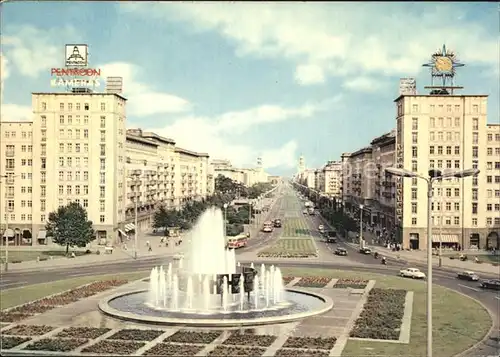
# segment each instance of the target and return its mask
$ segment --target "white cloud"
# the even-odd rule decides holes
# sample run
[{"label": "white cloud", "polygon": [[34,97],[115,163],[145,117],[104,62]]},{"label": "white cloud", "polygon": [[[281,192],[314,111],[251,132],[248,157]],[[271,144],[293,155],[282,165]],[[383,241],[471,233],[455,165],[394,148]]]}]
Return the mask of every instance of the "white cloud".
[{"label": "white cloud", "polygon": [[[49,30],[44,30],[31,26],[17,26],[8,28],[2,39],[2,45],[12,64],[22,75],[29,77],[35,78],[44,71],[48,71],[51,67],[60,67],[64,65],[64,41],[66,38],[72,41],[78,41],[81,36],[75,29],[70,26],[59,28],[53,28]],[[60,34],[64,34],[63,39]]]},{"label": "white cloud", "polygon": [[3,101],[3,97],[4,81],[8,78],[10,74],[8,66],[8,59],[1,52],[0,54],[0,105]]},{"label": "white cloud", "polygon": [[325,75],[324,71],[320,66],[314,65],[300,65],[296,67],[295,77],[296,81],[300,84],[307,85],[316,84],[325,82]]},{"label": "white cloud", "polygon": [[259,151],[252,145],[243,143],[244,134],[253,126],[266,131],[266,124],[296,119],[310,119],[320,112],[326,110],[341,101],[342,97],[340,95],[324,101],[315,103],[307,103],[301,106],[288,108],[275,105],[265,105],[237,112],[226,113],[213,118],[192,116],[182,117],[165,127],[157,127],[148,129],[164,136],[174,138],[177,145],[196,151],[209,153],[212,158],[226,158],[231,160],[234,165],[247,165],[253,163],[258,155],[263,155],[263,164],[266,168],[278,166],[285,166],[290,167],[295,166],[297,142],[293,140],[287,142],[280,146],[276,147],[263,148]]},{"label": "white cloud", "polygon": [[32,108],[28,106],[19,105],[15,104],[4,104],[2,103],[1,107],[0,116],[1,114],[0,121],[31,121],[33,116],[32,112]]},{"label": "white cloud", "polygon": [[367,77],[356,77],[351,79],[347,79],[343,84],[344,88],[354,91],[367,92],[376,92],[383,88],[386,85],[378,79]]},{"label": "white cloud", "polygon": [[421,64],[428,60],[431,53],[440,47],[445,39],[448,48],[457,50],[460,60],[498,68],[498,38],[479,21],[456,20],[463,15],[463,10],[451,4],[420,4],[413,8],[400,4],[384,4],[338,3],[332,4],[282,3],[278,4],[248,3],[158,3],[154,5],[148,4],[122,5],[129,13],[188,23],[189,28],[195,31],[215,31],[219,33],[235,46],[235,52],[241,56],[252,56],[260,58],[283,58],[297,65],[296,79],[302,84],[320,83],[323,73],[335,76],[382,75],[401,76],[415,75],[422,70]]},{"label": "white cloud", "polygon": [[123,77],[124,94],[128,99],[128,115],[141,117],[146,116],[167,113],[177,113],[184,112],[190,109],[190,103],[186,100],[177,96],[161,92],[152,87],[148,84],[140,81],[141,68],[131,63],[119,62],[100,65],[98,66],[102,71],[101,75],[104,77],[113,76],[119,76]]}]

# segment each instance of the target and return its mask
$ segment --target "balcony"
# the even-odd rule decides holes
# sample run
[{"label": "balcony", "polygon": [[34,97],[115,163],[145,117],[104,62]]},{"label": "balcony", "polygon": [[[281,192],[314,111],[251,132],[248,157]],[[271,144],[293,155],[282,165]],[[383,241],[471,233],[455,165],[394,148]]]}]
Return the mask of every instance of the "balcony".
[{"label": "balcony", "polygon": [[7,171],[13,171],[16,169],[12,166],[13,167],[9,166],[6,166],[5,169]]},{"label": "balcony", "polygon": [[13,150],[7,150],[5,155],[7,156],[5,157],[14,157],[15,155],[15,151]]},{"label": "balcony", "polygon": [[127,194],[127,198],[131,198],[140,197],[142,196],[142,193],[140,192],[130,192]]},{"label": "balcony", "polygon": [[8,198],[14,198],[14,193],[12,192],[7,192],[6,194],[5,192],[5,197]]}]

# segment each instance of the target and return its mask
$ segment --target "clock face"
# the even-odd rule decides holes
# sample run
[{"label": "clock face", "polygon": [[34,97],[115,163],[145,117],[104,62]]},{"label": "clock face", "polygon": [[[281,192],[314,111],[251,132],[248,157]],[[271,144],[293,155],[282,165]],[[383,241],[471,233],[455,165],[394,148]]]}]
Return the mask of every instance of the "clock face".
[{"label": "clock face", "polygon": [[448,57],[442,56],[435,59],[435,68],[440,72],[448,72],[452,70],[453,68],[453,63],[451,59]]}]

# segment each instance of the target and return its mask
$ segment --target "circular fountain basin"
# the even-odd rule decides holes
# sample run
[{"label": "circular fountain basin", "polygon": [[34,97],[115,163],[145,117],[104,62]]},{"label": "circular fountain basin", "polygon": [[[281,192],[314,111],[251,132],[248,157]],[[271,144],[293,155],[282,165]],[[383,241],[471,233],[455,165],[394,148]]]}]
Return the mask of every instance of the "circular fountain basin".
[{"label": "circular fountain basin", "polygon": [[253,308],[251,301],[247,301],[244,309],[240,311],[240,304],[236,302],[229,304],[226,311],[217,310],[200,312],[187,309],[173,310],[154,307],[146,303],[148,296],[148,290],[141,290],[115,294],[104,299],[99,302],[99,309],[105,314],[119,319],[143,323],[162,325],[179,325],[197,327],[223,327],[246,326],[273,324],[294,321],[329,311],[333,306],[333,302],[329,297],[319,294],[300,289],[285,289],[285,302],[274,305],[268,308]]}]

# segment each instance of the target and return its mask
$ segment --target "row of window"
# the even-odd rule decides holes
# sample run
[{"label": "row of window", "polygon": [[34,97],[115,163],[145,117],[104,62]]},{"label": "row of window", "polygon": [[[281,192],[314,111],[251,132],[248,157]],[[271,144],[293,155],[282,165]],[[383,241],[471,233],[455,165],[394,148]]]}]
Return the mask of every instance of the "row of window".
[{"label": "row of window", "polygon": [[[20,214],[20,221],[26,222],[24,221],[32,222],[33,220],[32,214]],[[3,215],[5,220],[9,219],[12,222],[16,221],[16,214],[12,213],[9,218],[7,214]],[[43,215],[40,215],[40,223],[45,223],[47,222],[45,214],[41,214]],[[105,223],[105,215],[100,215],[99,218],[99,222],[101,223]],[[74,200],[77,201],[79,200]]]},{"label": "row of window", "polygon": [[[4,133],[4,137],[7,138],[16,138],[16,131],[5,131]],[[27,131],[22,131],[21,134],[21,138],[24,139],[28,139],[32,138],[32,133],[31,131],[25,132]]]},{"label": "row of window", "polygon": [[[445,105],[440,103],[437,107],[437,112],[436,109],[436,105],[432,104],[429,106],[429,110],[431,113],[438,112],[440,113],[445,111],[445,107],[447,113],[451,113],[453,108],[455,113],[460,113],[461,107],[459,104],[455,104],[454,106],[450,104]],[[479,105],[473,103],[472,108],[472,113],[479,113]],[[417,113],[419,112],[419,108],[418,104],[412,104],[412,113]]]},{"label": "row of window", "polygon": [[[460,155],[460,146],[454,146],[453,150],[452,151],[452,146],[448,146],[444,147],[440,145],[438,146],[429,146],[429,154],[432,155],[436,154],[439,155],[443,155],[444,151],[447,155]],[[415,151],[415,156],[413,157],[417,157],[416,154],[417,151]],[[413,154],[413,149],[412,152]]]},{"label": "row of window", "polygon": [[[453,225],[458,226],[460,225],[460,217],[458,216],[450,217],[432,216],[433,225],[437,226],[441,225],[451,226],[453,221]],[[485,220],[486,226],[500,226],[500,217],[487,217]],[[412,217],[411,222],[412,226],[416,226],[418,222],[417,217]],[[472,218],[472,226],[477,228],[478,222],[477,218]]]},{"label": "row of window", "polygon": [[[64,115],[60,115],[59,118],[59,124],[62,125],[74,125],[74,124],[78,125],[82,124],[80,115],[75,115],[75,120],[73,124],[73,116],[68,114],[66,118]],[[105,128],[106,124],[106,116],[100,116],[100,126],[101,128]],[[84,125],[88,125],[89,121],[89,116],[85,114],[83,122]]]}]

